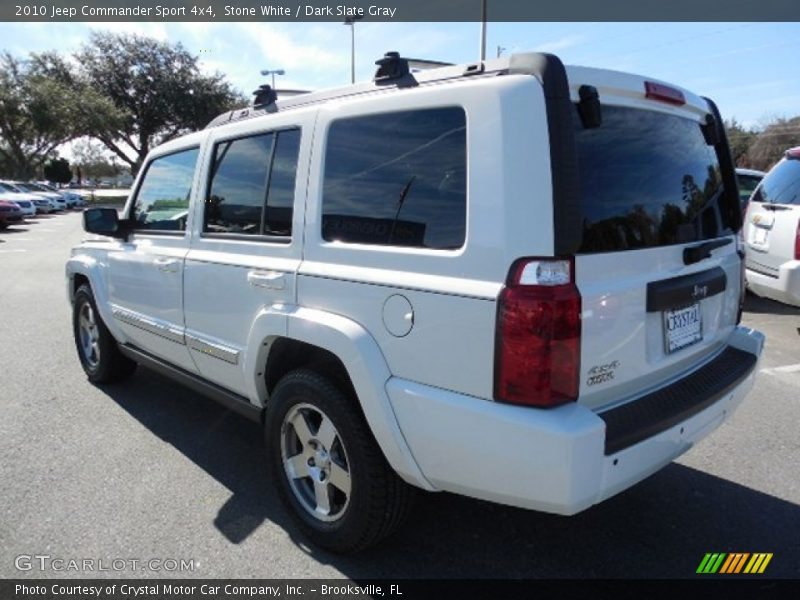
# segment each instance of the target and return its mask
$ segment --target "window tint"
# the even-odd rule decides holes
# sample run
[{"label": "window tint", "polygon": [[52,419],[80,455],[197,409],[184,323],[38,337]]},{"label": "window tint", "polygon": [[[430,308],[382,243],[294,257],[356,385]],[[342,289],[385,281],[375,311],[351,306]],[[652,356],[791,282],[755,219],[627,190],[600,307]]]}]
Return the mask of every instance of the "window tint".
[{"label": "window tint", "polygon": [[281,132],[276,141],[269,184],[264,232],[269,235],[291,235],[296,172],[300,140],[300,130],[295,130]]},{"label": "window tint", "polygon": [[270,133],[225,142],[215,146],[210,185],[205,207],[205,232],[226,233],[261,234],[261,222],[270,157],[274,135]]},{"label": "window tint", "polygon": [[753,201],[783,204],[800,204],[800,160],[785,158],[770,170],[753,196]]},{"label": "window tint", "polygon": [[133,218],[137,230],[185,231],[193,178],[199,150],[194,148],[157,158],[150,162],[138,191],[133,210]]},{"label": "window tint", "polygon": [[582,252],[603,252],[653,247],[712,238],[720,234],[718,199],[722,196],[721,173],[714,148],[706,144],[698,123],[689,119],[646,110],[607,106],[602,107],[602,125],[594,129],[584,129],[576,110],[573,115],[577,146],[583,223]]},{"label": "window tint", "polygon": [[274,235],[289,236],[291,231],[295,181],[300,137],[300,130],[288,130],[247,137],[221,143],[215,146],[210,182],[205,206],[204,232],[210,233]]},{"label": "window tint", "polygon": [[327,143],[323,197],[322,233],[324,240],[371,244],[449,249],[462,247],[465,237],[466,211],[466,117],[462,108],[449,107],[391,113],[339,120],[331,125]]}]

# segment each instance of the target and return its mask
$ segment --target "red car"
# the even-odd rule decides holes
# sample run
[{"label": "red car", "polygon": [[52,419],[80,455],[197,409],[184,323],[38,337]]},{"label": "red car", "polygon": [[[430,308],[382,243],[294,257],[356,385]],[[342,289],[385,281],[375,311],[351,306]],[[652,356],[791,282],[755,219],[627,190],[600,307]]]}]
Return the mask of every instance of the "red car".
[{"label": "red car", "polygon": [[23,217],[23,212],[15,203],[0,200],[0,229],[5,229],[10,224],[22,221]]}]

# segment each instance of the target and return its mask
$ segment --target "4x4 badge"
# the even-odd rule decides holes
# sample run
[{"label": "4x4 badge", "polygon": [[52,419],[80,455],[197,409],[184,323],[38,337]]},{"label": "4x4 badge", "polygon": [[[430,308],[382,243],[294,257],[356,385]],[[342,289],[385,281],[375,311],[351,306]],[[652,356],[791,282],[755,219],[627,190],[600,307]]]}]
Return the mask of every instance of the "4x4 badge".
[{"label": "4x4 badge", "polygon": [[588,374],[587,385],[591,386],[606,382],[614,379],[615,371],[620,365],[620,361],[616,360],[606,364],[593,366],[589,369]]}]

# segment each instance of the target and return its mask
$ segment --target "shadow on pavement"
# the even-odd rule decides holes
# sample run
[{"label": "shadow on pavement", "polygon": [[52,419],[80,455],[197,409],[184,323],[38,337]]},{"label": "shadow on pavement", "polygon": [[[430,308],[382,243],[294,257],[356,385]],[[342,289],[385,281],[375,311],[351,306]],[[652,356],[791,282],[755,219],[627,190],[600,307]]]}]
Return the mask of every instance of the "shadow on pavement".
[{"label": "shadow on pavement", "polygon": [[22,224],[11,224],[5,229],[0,229],[0,235],[23,233],[30,231],[26,228],[22,228]]},{"label": "shadow on pavement", "polygon": [[125,385],[104,388],[106,393],[124,410],[230,490],[232,496],[219,510],[213,525],[232,543],[239,544],[268,519],[285,529],[299,548],[321,563],[330,564],[351,579],[376,577],[399,578],[692,577],[705,552],[774,552],[768,571],[770,576],[797,577],[797,560],[800,555],[800,506],[689,467],[673,464],[639,485],[602,504],[573,517],[561,517],[506,507],[448,494],[420,494],[412,516],[399,533],[363,555],[341,557],[311,547],[292,522],[273,491],[265,473],[260,427],[152,372],[142,369]]},{"label": "shadow on pavement", "polygon": [[745,300],[744,311],[757,314],[765,314],[788,315],[800,316],[800,307],[796,307],[769,299],[756,296],[752,293],[748,293]]}]

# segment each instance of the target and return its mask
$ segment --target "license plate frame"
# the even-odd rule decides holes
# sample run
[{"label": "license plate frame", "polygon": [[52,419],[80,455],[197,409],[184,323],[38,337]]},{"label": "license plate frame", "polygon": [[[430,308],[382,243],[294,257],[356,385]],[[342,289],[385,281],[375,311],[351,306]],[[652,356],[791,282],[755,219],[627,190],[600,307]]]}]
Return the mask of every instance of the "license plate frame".
[{"label": "license plate frame", "polygon": [[665,353],[669,355],[696,344],[703,340],[702,309],[700,302],[696,302],[689,305],[662,311],[663,332]]}]

